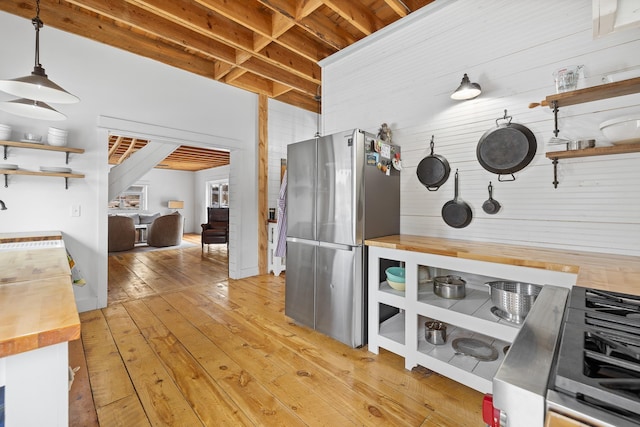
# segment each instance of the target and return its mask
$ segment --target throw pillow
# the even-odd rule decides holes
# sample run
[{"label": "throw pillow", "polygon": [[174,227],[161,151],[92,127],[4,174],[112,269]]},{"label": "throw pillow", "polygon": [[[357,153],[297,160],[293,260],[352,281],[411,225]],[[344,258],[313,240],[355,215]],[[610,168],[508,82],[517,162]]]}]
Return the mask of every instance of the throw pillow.
[{"label": "throw pillow", "polygon": [[159,212],[154,214],[148,214],[150,215],[144,214],[139,214],[140,220],[140,224],[150,224],[157,218],[161,216]]}]

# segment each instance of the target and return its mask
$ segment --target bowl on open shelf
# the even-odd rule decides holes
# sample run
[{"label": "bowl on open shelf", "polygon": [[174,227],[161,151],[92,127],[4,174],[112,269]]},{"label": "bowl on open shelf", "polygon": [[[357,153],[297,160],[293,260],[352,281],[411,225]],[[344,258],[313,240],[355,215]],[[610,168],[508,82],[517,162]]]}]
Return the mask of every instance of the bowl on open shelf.
[{"label": "bowl on open shelf", "polygon": [[605,121],[600,124],[600,129],[605,136],[612,144],[616,145],[636,143],[640,143],[640,115],[636,115],[630,116],[621,117]]},{"label": "bowl on open shelf", "polygon": [[393,289],[403,291],[405,290],[405,268],[401,267],[388,267],[385,271],[387,278],[387,282]]},{"label": "bowl on open shelf", "polygon": [[12,132],[12,128],[8,125],[0,124],[0,140],[9,140]]}]

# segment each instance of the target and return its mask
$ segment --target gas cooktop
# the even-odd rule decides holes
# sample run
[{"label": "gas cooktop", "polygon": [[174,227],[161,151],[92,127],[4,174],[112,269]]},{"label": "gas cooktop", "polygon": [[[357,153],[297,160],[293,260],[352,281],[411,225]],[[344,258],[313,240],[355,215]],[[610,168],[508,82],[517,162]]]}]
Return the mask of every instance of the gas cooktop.
[{"label": "gas cooktop", "polygon": [[555,373],[551,377],[550,388],[562,396],[564,403],[575,402],[576,412],[587,407],[592,415],[600,413],[609,424],[602,425],[640,425],[640,296],[635,296],[580,287],[573,287],[565,313],[560,345],[555,363]]}]

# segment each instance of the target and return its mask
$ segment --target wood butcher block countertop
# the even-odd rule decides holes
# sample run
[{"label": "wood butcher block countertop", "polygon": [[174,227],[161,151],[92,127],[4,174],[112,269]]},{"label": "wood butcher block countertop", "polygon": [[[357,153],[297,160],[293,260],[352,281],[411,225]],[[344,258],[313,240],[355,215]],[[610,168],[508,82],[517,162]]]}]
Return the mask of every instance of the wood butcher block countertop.
[{"label": "wood butcher block countertop", "polygon": [[542,248],[493,243],[468,241],[411,235],[392,235],[366,240],[365,245],[469,259],[474,260],[536,268],[577,274],[576,286],[580,286],[613,291],[630,294],[640,295],[640,257],[579,251]]},{"label": "wood butcher block countertop", "polygon": [[[71,273],[64,247],[31,249],[21,248],[0,251],[0,358],[67,341],[78,339],[80,335],[80,323],[71,282]],[[56,233],[45,233],[30,235],[30,233],[0,234],[0,244],[7,243],[49,240],[55,240]],[[61,240],[61,234],[57,233],[57,238]]]}]

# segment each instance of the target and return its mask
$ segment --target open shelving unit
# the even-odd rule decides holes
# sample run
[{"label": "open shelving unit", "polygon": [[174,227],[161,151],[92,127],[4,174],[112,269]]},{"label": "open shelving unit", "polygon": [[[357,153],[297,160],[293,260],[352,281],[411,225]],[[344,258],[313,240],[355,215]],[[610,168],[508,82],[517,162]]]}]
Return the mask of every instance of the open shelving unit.
[{"label": "open shelving unit", "polygon": [[[0,141],[0,145],[4,146],[4,160],[8,160],[8,147],[40,150],[65,153],[65,163],[69,164],[69,156],[71,153],[78,154],[84,153],[84,149],[62,146],[51,146],[43,144],[12,141]],[[8,175],[24,175],[50,177],[60,177],[65,179],[65,189],[68,189],[68,180],[71,178],[84,178],[85,174],[32,171],[17,169],[0,169],[0,174],[4,174],[5,187],[8,187]]]},{"label": "open shelving unit", "polygon": [[[550,106],[554,113],[554,135],[557,136],[559,132],[558,123],[558,114],[559,108],[568,106],[596,101],[636,93],[640,93],[640,77],[600,85],[592,87],[575,90],[547,96],[541,104]],[[557,176],[557,166],[560,159],[574,158],[640,152],[640,144],[626,144],[607,147],[597,147],[580,150],[574,150],[547,152],[546,157],[552,160],[554,167],[554,179],[553,184],[556,189],[559,183]]]},{"label": "open shelving unit", "polygon": [[[488,287],[484,283],[495,280],[514,280],[542,285],[547,284],[569,287],[575,284],[575,274],[514,265],[480,261],[428,253],[369,246],[368,278],[369,293],[368,350],[377,354],[380,347],[404,357],[406,370],[421,365],[481,392],[490,393],[492,389],[492,380],[504,358],[504,348],[514,340],[522,326],[497,317],[491,312],[492,304]],[[477,338],[494,347],[498,352],[498,358],[493,361],[480,361],[470,356],[457,354],[450,343],[457,337]],[[466,281],[466,296],[462,299],[444,299],[434,293],[432,279],[435,275],[457,274]],[[382,266],[390,262],[403,263],[406,270],[406,291],[395,290],[388,285]],[[427,320],[436,320],[447,324],[445,344],[436,346],[426,341],[424,325]],[[384,304],[400,311],[392,317],[380,321],[381,308]],[[425,280],[419,280],[419,270],[426,267],[430,270],[430,277]]]}]

